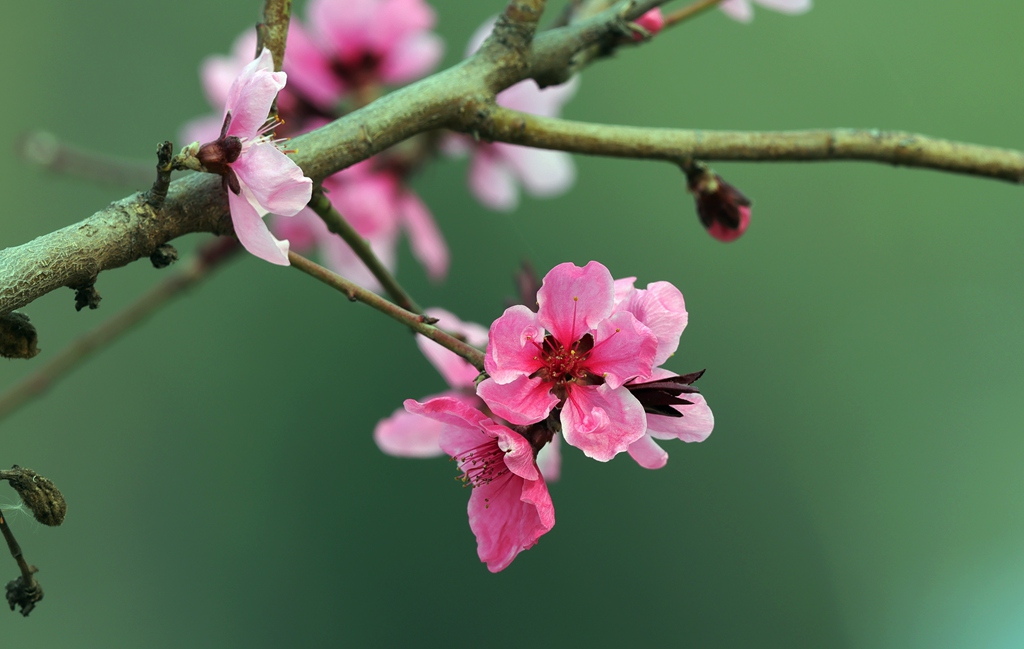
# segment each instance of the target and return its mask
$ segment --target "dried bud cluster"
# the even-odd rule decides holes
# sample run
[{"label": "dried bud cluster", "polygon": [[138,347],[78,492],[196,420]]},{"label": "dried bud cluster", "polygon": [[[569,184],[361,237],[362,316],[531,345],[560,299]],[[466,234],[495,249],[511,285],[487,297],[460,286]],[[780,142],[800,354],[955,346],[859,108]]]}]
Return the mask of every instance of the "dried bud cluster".
[{"label": "dried bud cluster", "polygon": [[0,471],[0,480],[7,480],[18,493],[27,508],[31,511],[38,522],[50,526],[59,526],[64,520],[67,509],[67,504],[62,494],[52,481],[40,475],[33,470],[13,465],[12,470]]}]

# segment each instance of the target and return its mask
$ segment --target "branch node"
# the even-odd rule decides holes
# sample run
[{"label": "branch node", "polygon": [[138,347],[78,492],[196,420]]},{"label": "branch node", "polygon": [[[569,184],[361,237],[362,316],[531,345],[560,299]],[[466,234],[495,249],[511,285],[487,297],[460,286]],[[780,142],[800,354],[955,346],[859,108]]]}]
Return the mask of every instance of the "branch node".
[{"label": "branch node", "polygon": [[150,260],[154,268],[161,269],[169,266],[178,260],[178,251],[171,245],[166,243],[159,246],[150,256]]},{"label": "branch node", "polygon": [[36,566],[31,566],[29,580],[22,576],[7,583],[6,588],[6,598],[11,610],[14,611],[16,607],[20,607],[22,615],[27,617],[34,608],[36,604],[43,599],[44,593],[38,581],[31,575],[39,571]]},{"label": "branch node", "polygon": [[75,307],[76,311],[80,311],[84,308],[97,309],[102,298],[95,288],[96,276],[90,282],[75,288]]},{"label": "branch node", "polygon": [[7,358],[14,358],[27,359],[36,356],[40,351],[37,345],[37,331],[25,314],[18,312],[12,312],[0,318],[0,356]]},{"label": "branch node", "polygon": [[419,315],[419,321],[424,324],[433,325],[439,322],[439,318],[425,315]]}]

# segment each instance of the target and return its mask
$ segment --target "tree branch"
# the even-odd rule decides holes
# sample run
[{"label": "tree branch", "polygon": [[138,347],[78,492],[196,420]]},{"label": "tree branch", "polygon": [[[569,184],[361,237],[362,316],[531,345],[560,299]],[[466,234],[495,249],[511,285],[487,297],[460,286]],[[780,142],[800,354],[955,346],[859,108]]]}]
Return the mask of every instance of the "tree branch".
[{"label": "tree branch", "polygon": [[494,105],[489,111],[481,110],[462,123],[462,129],[490,140],[569,152],[617,157],[662,160],[681,164],[693,159],[728,161],[810,161],[855,160],[881,162],[901,166],[924,168],[1024,183],[1024,152],[940,139],[903,131],[843,129],[771,132],[720,131],[656,128],[593,124],[529,115]]},{"label": "tree branch", "polygon": [[272,52],[274,63],[274,69],[280,71],[282,68],[289,26],[291,9],[291,0],[266,0],[262,15],[262,19],[257,28],[257,50],[254,55],[258,56],[264,46]]},{"label": "tree branch", "polygon": [[415,332],[423,335],[455,353],[469,362],[482,372],[484,371],[484,355],[482,351],[432,325],[437,319],[412,313],[359,286],[294,252],[289,252],[289,259],[292,266],[342,293],[351,301],[360,301],[405,325]]},{"label": "tree branch", "polygon": [[668,28],[690,19],[703,12],[721,3],[723,0],[698,0],[691,4],[681,8],[665,16],[665,22],[664,27]]}]

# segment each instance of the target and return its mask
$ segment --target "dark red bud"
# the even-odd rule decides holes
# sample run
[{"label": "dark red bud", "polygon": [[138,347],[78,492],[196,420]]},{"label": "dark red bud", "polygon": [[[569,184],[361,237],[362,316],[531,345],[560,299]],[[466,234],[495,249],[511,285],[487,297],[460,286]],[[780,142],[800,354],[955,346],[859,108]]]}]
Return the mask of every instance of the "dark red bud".
[{"label": "dark red bud", "polygon": [[724,242],[730,242],[740,237],[748,227],[751,214],[751,202],[739,191],[701,163],[697,163],[683,170],[687,173],[688,188],[695,198],[697,212],[702,224],[713,237]]}]

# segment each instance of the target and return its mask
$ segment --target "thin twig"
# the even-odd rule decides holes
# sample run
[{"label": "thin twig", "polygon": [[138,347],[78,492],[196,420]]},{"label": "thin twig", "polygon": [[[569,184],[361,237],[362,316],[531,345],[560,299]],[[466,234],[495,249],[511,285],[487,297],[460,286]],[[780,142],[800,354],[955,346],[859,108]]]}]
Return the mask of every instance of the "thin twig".
[{"label": "thin twig", "polygon": [[74,147],[46,131],[32,131],[21,136],[16,143],[16,149],[21,158],[48,171],[94,182],[124,188],[133,188],[144,187],[152,183],[152,166],[146,163],[124,160]]},{"label": "thin twig", "polygon": [[369,244],[347,221],[334,207],[321,189],[313,193],[309,206],[324,222],[330,231],[340,236],[366,266],[395,303],[407,311],[419,314],[424,311],[402,287],[396,279],[375,254]]},{"label": "thin twig", "polygon": [[408,311],[385,299],[355,284],[302,256],[292,251],[288,255],[292,266],[342,293],[351,301],[359,301],[394,319],[455,353],[469,362],[482,372],[484,368],[484,356],[482,351],[432,325],[435,319]]},{"label": "thin twig", "polygon": [[820,161],[853,160],[881,162],[901,166],[924,168],[1024,183],[1024,152],[939,139],[911,132],[849,129],[766,132],[719,131],[637,127],[595,124],[535,116],[496,106],[491,111],[478,111],[463,125],[465,129],[491,140],[542,148],[587,154],[629,158],[664,160],[681,164],[693,159],[727,161]]},{"label": "thin twig", "polygon": [[664,28],[668,28],[683,22],[721,3],[723,0],[699,0],[687,6],[681,8],[665,16],[664,23]]},{"label": "thin twig", "polygon": [[0,420],[5,418],[29,401],[43,394],[56,382],[65,376],[93,353],[109,344],[150,315],[173,298],[197,283],[241,248],[234,238],[225,237],[212,242],[204,248],[183,268],[164,280],[124,310],[76,340],[32,374],[8,390],[0,396]]}]

